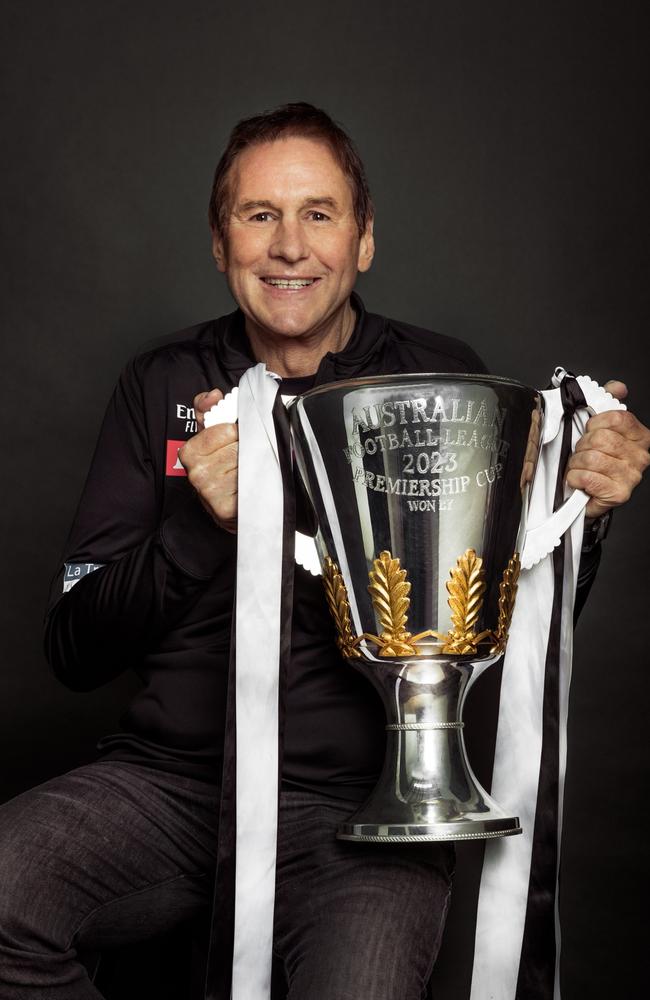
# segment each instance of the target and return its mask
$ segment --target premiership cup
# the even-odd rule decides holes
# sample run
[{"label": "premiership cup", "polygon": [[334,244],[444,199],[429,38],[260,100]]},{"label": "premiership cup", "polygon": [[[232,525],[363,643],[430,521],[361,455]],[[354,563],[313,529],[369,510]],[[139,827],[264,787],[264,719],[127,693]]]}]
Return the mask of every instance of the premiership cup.
[{"label": "premiership cup", "polygon": [[352,379],[310,390],[289,407],[297,462],[319,524],[316,538],[327,601],[336,625],[340,654],[372,683],[383,700],[387,718],[387,750],[382,774],[369,799],[337,832],[340,839],[377,842],[398,842],[485,839],[521,833],[518,817],[507,815],[479,784],[468,763],[463,736],[462,708],[469,689],[482,671],[504,653],[516,596],[528,501],[540,440],[543,405],[540,392],[505,378],[469,375],[419,374]]}]

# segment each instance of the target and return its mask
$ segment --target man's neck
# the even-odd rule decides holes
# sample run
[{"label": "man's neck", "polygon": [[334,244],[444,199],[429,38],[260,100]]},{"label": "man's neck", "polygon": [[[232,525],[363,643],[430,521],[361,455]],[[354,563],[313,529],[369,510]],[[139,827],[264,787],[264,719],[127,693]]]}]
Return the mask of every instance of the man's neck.
[{"label": "man's neck", "polygon": [[255,359],[265,363],[268,369],[285,378],[297,378],[315,373],[324,355],[329,352],[335,353],[343,349],[351,337],[356,320],[356,314],[348,300],[339,318],[333,320],[326,332],[316,331],[300,336],[278,336],[262,329],[246,319],[246,331]]}]

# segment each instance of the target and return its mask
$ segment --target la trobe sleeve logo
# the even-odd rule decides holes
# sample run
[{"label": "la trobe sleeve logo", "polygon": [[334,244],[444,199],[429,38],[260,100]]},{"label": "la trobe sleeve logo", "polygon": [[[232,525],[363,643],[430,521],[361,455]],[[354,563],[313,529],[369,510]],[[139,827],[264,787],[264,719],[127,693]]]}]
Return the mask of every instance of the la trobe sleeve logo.
[{"label": "la trobe sleeve logo", "polygon": [[79,580],[91,573],[103,567],[103,563],[84,562],[86,563],[64,563],[63,593],[67,593]]}]

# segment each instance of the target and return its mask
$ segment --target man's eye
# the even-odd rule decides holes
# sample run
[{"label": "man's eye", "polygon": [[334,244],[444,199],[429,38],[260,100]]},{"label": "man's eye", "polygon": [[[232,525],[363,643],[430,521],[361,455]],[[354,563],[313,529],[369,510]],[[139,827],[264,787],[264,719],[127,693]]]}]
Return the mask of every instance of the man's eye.
[{"label": "man's eye", "polygon": [[264,222],[271,218],[271,213],[267,211],[263,211],[255,214],[251,217],[251,221]]},{"label": "man's eye", "polygon": [[310,218],[314,221],[318,222],[327,221],[329,220],[329,216],[322,212],[313,210],[309,214]]}]

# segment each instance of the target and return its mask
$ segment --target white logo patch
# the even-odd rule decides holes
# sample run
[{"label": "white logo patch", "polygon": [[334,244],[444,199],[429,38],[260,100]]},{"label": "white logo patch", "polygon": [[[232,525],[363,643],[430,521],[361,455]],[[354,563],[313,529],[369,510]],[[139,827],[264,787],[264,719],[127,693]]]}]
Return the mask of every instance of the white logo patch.
[{"label": "white logo patch", "polygon": [[80,579],[100,568],[106,564],[84,563],[65,563],[63,586],[63,593],[67,593]]}]

